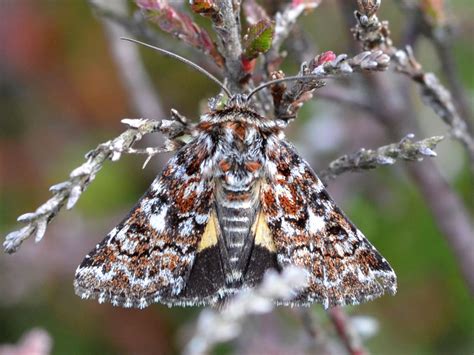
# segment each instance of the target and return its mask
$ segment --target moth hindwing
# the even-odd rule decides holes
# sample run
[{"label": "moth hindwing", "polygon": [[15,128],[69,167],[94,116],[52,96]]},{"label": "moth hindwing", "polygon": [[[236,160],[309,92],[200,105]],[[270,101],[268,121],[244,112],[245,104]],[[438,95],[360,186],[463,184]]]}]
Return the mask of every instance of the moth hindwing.
[{"label": "moth hindwing", "polygon": [[334,203],[313,171],[284,138],[282,122],[261,117],[246,105],[231,104],[223,109],[210,112],[202,117],[193,140],[178,151],[130,213],[83,261],[76,271],[75,286],[76,293],[83,298],[96,298],[101,302],[107,301],[120,306],[142,308],[153,302],[175,305],[212,305],[223,301],[241,289],[253,287],[260,282],[265,271],[270,268],[280,270],[288,265],[296,265],[308,269],[309,285],[292,300],[281,304],[304,305],[319,301],[324,307],[360,303],[380,296],[385,292],[396,293],[396,276],[388,263]]}]

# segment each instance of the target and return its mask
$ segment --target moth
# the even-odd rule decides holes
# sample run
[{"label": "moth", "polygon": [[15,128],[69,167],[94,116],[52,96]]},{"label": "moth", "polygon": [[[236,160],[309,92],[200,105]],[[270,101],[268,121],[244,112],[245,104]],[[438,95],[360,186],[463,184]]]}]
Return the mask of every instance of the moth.
[{"label": "moth", "polygon": [[[143,308],[154,302],[175,306],[217,305],[241,290],[258,285],[267,269],[272,268],[281,271],[285,266],[294,265],[304,268],[308,274],[308,286],[289,301],[278,301],[284,305],[306,306],[316,302],[328,307],[361,303],[388,293],[396,293],[396,276],[390,265],[338,207],[328,193],[321,181],[284,135],[287,120],[270,119],[261,115],[252,107],[250,99],[255,92],[275,82],[262,85],[247,95],[231,93],[215,78],[230,98],[226,104],[203,115],[193,130],[192,139],[177,151],[128,215],[85,258],[77,269],[74,284],[76,293],[83,298],[94,298],[101,302],[110,302],[115,306]],[[187,60],[158,48],[152,47],[183,61]]]}]

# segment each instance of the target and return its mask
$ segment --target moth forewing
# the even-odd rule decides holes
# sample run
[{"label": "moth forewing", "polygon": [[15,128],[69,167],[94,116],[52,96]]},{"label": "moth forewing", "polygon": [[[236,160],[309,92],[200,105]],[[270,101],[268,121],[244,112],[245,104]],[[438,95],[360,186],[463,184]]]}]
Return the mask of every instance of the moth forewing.
[{"label": "moth forewing", "polygon": [[193,139],[178,151],[129,215],[87,256],[77,270],[75,283],[76,293],[85,298],[97,298],[100,302],[107,301],[120,306],[142,308],[153,302],[182,306],[195,305],[214,305],[222,302],[243,288],[253,287],[261,281],[265,272],[271,268],[279,270],[289,265],[303,266],[309,273],[309,286],[294,298],[281,304],[308,305],[314,302],[322,303],[325,307],[363,302],[396,290],[396,277],[388,263],[346,217],[329,196],[321,183],[308,165],[284,139],[281,122],[260,116],[238,100],[234,100],[239,104],[232,103],[220,110],[215,110],[201,117]]},{"label": "moth forewing", "polygon": [[266,183],[262,188],[262,210],[266,216],[276,249],[279,266],[296,265],[306,268],[310,273],[309,287],[288,303],[298,305],[308,305],[314,302],[322,303],[326,307],[361,303],[380,296],[387,292],[394,294],[396,290],[396,275],[388,263],[335,204],[320,181],[306,162],[301,158],[293,147],[283,139],[267,152],[267,163],[273,173],[267,175]]},{"label": "moth forewing", "polygon": [[107,301],[119,306],[143,308],[153,301],[169,304],[193,304],[198,301],[202,303],[210,302],[203,297],[183,297],[191,270],[196,261],[196,253],[202,245],[202,236],[207,230],[207,243],[213,242],[207,227],[213,221],[211,212],[213,201],[213,182],[202,175],[201,168],[209,157],[203,137],[197,137],[181,149],[170,161],[129,215],[100,242],[83,261],[76,271],[75,285],[76,293],[83,298],[96,298],[101,302]]}]

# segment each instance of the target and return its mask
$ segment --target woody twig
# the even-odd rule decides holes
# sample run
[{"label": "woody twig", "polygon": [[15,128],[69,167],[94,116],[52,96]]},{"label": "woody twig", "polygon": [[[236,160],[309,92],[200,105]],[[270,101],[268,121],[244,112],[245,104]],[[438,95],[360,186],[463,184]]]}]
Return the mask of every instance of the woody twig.
[{"label": "woody twig", "polygon": [[[377,0],[359,0],[359,12],[356,12],[357,24],[353,31],[357,39],[366,47],[373,47],[382,48],[386,53],[391,55],[397,65],[397,69],[403,71],[409,76],[417,79],[422,93],[426,94],[425,102],[429,102],[434,111],[449,125],[452,136],[462,142],[472,158],[472,138],[467,130],[467,126],[457,113],[449,93],[432,74],[425,74],[409,52],[396,49],[391,42],[388,23],[378,20],[376,14],[381,2]],[[408,165],[406,169],[426,201],[428,207],[435,217],[436,222],[451,248],[469,289],[474,293],[474,249],[470,247],[472,243],[472,233],[473,227],[469,214],[460,198],[446,182],[436,166],[428,160],[422,165]],[[397,95],[402,95],[387,82],[374,77],[366,81],[371,91],[371,99],[375,109],[375,117],[385,124],[390,135],[402,134],[403,130],[409,127],[412,132],[416,131],[416,118],[411,102],[406,100],[402,108],[396,103]],[[389,91],[393,95],[385,95]]]},{"label": "woody twig", "polygon": [[394,164],[397,160],[412,161],[420,161],[427,157],[435,157],[436,153],[434,150],[438,144],[445,138],[441,136],[436,136],[417,141],[413,141],[414,135],[410,133],[399,142],[377,148],[376,150],[366,149],[363,148],[354,153],[345,155],[337,159],[330,163],[328,168],[320,173],[320,177],[325,183],[343,173],[373,169],[379,166],[390,165]]},{"label": "woody twig", "polygon": [[[144,119],[125,119],[121,121],[130,127],[117,137],[107,142],[99,144],[97,148],[86,154],[86,162],[71,172],[68,180],[50,187],[53,196],[33,212],[27,213],[17,218],[18,222],[25,223],[24,227],[7,235],[3,245],[6,253],[15,253],[23,242],[33,236],[38,243],[43,237],[49,224],[64,206],[68,209],[73,208],[81,195],[92,182],[107,160],[118,161],[123,153],[144,153],[140,150],[136,151],[131,147],[145,135],[156,132],[161,132],[173,139],[182,132],[186,132],[187,127],[185,123],[178,120],[176,115],[171,115],[177,119],[159,121]],[[177,147],[178,141],[170,139],[162,149],[144,151],[150,156],[165,151],[174,151]]]},{"label": "woody twig", "polygon": [[[198,355],[207,354],[216,344],[237,338],[241,333],[244,321],[251,315],[267,313],[274,310],[274,300],[291,300],[295,292],[304,288],[307,284],[306,273],[300,268],[293,266],[287,266],[280,274],[274,270],[267,271],[260,285],[255,288],[241,292],[221,311],[209,309],[202,311],[197,321],[196,329],[184,352],[186,355]],[[212,333],[209,329],[213,329]]]},{"label": "woody twig", "polygon": [[450,132],[451,136],[463,144],[469,155],[472,167],[474,168],[474,139],[470,133],[465,119],[459,115],[457,110],[453,102],[450,92],[444,87],[433,73],[428,73],[424,72],[421,64],[417,61],[411,48],[399,49],[393,45],[393,42],[390,37],[390,31],[388,26],[388,22],[379,20],[377,16],[377,11],[381,4],[381,0],[358,0],[358,11],[354,11],[357,23],[353,30],[355,38],[362,43],[363,47],[368,50],[375,49],[380,49],[389,55],[396,64],[397,71],[406,75],[419,85],[421,95],[423,102],[433,109],[433,110],[446,124],[450,126]]}]

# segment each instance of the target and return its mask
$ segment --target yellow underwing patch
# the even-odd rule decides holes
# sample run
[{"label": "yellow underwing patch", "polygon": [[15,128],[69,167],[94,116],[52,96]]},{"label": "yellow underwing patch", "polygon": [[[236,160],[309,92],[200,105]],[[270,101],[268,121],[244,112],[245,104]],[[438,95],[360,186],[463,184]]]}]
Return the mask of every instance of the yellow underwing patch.
[{"label": "yellow underwing patch", "polygon": [[217,219],[215,212],[213,211],[210,216],[209,221],[207,224],[198,246],[197,252],[199,252],[205,249],[213,246],[217,244],[218,242]]},{"label": "yellow underwing patch", "polygon": [[272,252],[276,252],[276,248],[272,237],[271,232],[268,226],[263,212],[260,212],[256,221],[252,228],[252,232],[255,233],[255,244],[260,246]]}]

